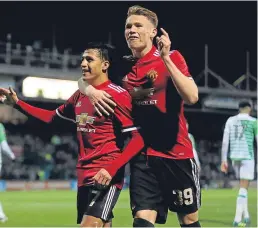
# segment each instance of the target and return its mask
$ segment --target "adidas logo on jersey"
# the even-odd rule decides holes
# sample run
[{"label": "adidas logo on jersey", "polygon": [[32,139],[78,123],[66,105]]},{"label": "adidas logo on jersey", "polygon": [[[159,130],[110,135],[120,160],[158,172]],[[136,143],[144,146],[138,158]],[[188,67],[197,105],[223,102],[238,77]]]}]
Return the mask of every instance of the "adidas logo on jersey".
[{"label": "adidas logo on jersey", "polygon": [[81,101],[79,101],[76,105],[76,107],[81,107]]}]

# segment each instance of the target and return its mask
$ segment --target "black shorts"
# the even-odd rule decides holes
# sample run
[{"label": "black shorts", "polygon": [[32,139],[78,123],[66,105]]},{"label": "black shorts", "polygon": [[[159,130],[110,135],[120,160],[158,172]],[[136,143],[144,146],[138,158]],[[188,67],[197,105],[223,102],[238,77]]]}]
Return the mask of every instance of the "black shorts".
[{"label": "black shorts", "polygon": [[105,222],[109,222],[114,217],[112,211],[118,199],[121,190],[116,187],[115,185],[112,185],[106,189],[102,190],[98,190],[93,186],[82,186],[78,188],[77,197],[77,224],[80,224],[84,215],[88,215],[100,218]]},{"label": "black shorts", "polygon": [[201,194],[199,180],[199,171],[195,162],[194,159],[175,160],[152,156],[139,155],[130,162],[131,166],[130,193],[131,209],[134,217],[137,211],[147,209],[156,210],[158,213],[156,223],[164,224],[166,222],[168,210],[179,213],[186,214],[193,213],[197,211],[201,204]]}]

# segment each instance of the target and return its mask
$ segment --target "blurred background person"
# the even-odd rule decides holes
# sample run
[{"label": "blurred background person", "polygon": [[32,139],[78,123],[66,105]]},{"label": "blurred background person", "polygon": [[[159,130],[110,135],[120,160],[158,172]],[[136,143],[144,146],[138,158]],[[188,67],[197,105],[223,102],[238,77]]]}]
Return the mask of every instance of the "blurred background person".
[{"label": "blurred background person", "polygon": [[233,225],[235,227],[242,227],[250,224],[250,216],[248,210],[248,192],[249,182],[254,179],[254,170],[255,166],[254,155],[254,137],[257,143],[257,119],[250,116],[251,110],[251,104],[247,101],[243,101],[239,103],[239,114],[231,117],[227,120],[224,131],[222,146],[222,155],[221,171],[227,174],[228,168],[228,161],[227,163],[228,152],[229,150],[229,157],[232,162],[236,177],[240,180],[240,187],[237,199],[236,206],[236,211],[234,220]]},{"label": "blurred background person", "polygon": [[[15,160],[15,156],[8,144],[6,139],[6,135],[4,126],[1,122],[0,125],[0,171],[1,173],[2,163],[2,153],[3,153],[8,156],[11,160]],[[3,222],[7,221],[8,219],[3,210],[3,208],[1,202],[0,203],[0,221]]]}]

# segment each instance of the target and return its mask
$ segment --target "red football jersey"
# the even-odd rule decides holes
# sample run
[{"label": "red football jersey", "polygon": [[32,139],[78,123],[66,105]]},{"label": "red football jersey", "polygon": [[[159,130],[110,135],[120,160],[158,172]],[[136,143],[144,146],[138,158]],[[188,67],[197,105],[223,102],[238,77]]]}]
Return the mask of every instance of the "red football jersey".
[{"label": "red football jersey", "polygon": [[[78,90],[69,98],[65,104],[56,109],[56,114],[63,119],[69,120],[75,123],[77,128],[77,136],[79,143],[79,151],[77,167],[78,181],[78,186],[93,184],[92,177],[102,168],[111,164],[113,160],[120,156],[121,152],[117,144],[116,126],[120,125],[122,130],[118,133],[131,131],[136,129],[134,126],[131,116],[132,105],[130,94],[124,89],[108,81],[94,88],[106,91],[108,93],[112,96],[117,105],[114,113],[109,117],[99,117],[96,113],[92,104],[87,96],[83,94]],[[123,175],[119,178],[115,178],[116,185],[121,186],[123,179]]]},{"label": "red football jersey", "polygon": [[[188,132],[186,126],[186,121],[184,115],[184,110],[183,101],[176,89],[165,65],[159,54],[159,51],[153,46],[150,52],[136,62],[132,68],[131,72],[123,78],[123,84],[125,89],[127,89],[132,96],[133,100],[133,112],[132,114],[136,125],[141,127],[140,132],[144,140],[145,145],[147,148],[147,155],[156,156],[174,159],[180,159],[193,158],[193,151],[191,142],[188,136]],[[178,51],[175,50],[170,52],[170,57],[173,62],[182,73],[191,80],[192,79],[185,61],[183,57]]]}]

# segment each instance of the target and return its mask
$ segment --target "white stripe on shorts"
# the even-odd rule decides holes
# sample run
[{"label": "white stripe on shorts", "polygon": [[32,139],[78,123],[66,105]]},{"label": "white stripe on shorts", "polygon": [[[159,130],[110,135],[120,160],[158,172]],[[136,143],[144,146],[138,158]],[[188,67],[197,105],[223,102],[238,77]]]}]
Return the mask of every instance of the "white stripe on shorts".
[{"label": "white stripe on shorts", "polygon": [[110,209],[111,204],[116,191],[116,185],[115,187],[114,185],[110,187],[108,194],[107,199],[104,206],[101,218],[105,220],[107,219],[108,213]]},{"label": "white stripe on shorts", "polygon": [[197,208],[201,207],[200,206],[200,190],[199,175],[199,171],[197,166],[195,162],[192,161],[192,159],[190,159],[192,166],[192,172],[196,188],[196,194],[197,204]]}]

